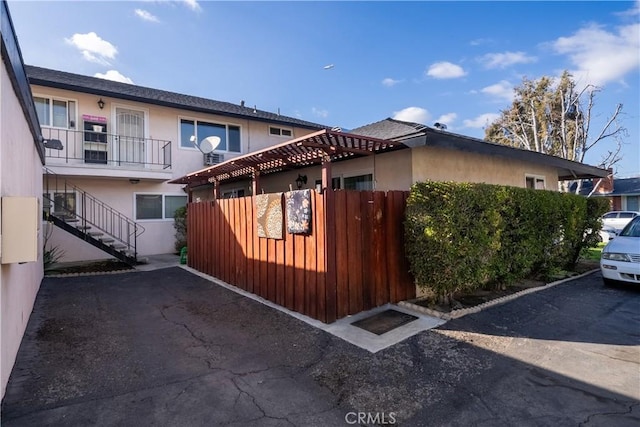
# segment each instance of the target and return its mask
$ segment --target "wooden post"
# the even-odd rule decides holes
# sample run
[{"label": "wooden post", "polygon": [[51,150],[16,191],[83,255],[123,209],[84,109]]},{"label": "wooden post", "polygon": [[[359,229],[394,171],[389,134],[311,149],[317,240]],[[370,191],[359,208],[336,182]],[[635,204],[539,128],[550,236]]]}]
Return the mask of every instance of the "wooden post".
[{"label": "wooden post", "polygon": [[323,157],[322,166],[322,179],[323,195],[325,203],[325,215],[324,219],[325,223],[325,263],[326,285],[325,291],[326,305],[326,322],[331,323],[335,321],[337,316],[337,288],[336,265],[336,233],[335,214],[334,191],[331,185],[331,163],[329,155],[327,154]]},{"label": "wooden post", "polygon": [[193,201],[193,192],[190,186],[188,186],[187,189],[188,199],[188,203],[192,203]]},{"label": "wooden post", "polygon": [[212,182],[213,186],[213,198],[214,200],[218,200],[219,198],[219,183],[217,180],[213,180]]},{"label": "wooden post", "polygon": [[259,184],[260,180],[259,175],[260,175],[258,170],[256,169],[255,168],[253,173],[252,180],[252,195],[254,196],[258,195],[259,188],[260,186]]}]

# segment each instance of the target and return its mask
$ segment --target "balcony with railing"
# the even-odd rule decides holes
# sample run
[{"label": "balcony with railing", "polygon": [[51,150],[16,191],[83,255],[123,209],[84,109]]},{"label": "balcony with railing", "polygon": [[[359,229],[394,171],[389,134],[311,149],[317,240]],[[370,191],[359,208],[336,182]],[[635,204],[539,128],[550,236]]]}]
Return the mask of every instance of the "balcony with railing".
[{"label": "balcony with railing", "polygon": [[42,133],[44,140],[46,164],[51,167],[66,166],[105,172],[105,169],[110,171],[119,170],[125,171],[130,176],[143,176],[150,173],[154,175],[171,173],[171,141],[146,138],[130,137],[106,133],[98,130],[74,130],[51,128],[43,128]]}]

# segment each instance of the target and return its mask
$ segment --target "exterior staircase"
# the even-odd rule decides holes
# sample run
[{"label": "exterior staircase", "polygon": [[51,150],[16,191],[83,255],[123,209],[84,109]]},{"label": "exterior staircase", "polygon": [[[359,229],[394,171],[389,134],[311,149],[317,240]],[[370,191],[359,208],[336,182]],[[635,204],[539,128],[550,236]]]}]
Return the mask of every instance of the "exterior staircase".
[{"label": "exterior staircase", "polygon": [[138,263],[137,254],[137,238],[146,230],[142,226],[85,191],[45,168],[44,201],[44,219],[133,267]]}]

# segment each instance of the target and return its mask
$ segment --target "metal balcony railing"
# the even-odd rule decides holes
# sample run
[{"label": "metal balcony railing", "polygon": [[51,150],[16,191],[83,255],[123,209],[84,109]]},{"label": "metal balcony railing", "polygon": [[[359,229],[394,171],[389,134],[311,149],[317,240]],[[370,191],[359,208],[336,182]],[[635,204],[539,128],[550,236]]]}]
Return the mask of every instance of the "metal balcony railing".
[{"label": "metal balcony railing", "polygon": [[55,160],[48,163],[52,165],[62,163],[72,165],[84,164],[99,165],[104,165],[115,168],[130,168],[149,170],[167,170],[171,168],[171,141],[145,138],[129,137],[85,130],[74,130],[51,128],[42,128],[42,134],[45,141],[45,147],[60,145],[56,143],[47,143],[47,141],[60,141],[62,149],[45,148],[45,158]]}]

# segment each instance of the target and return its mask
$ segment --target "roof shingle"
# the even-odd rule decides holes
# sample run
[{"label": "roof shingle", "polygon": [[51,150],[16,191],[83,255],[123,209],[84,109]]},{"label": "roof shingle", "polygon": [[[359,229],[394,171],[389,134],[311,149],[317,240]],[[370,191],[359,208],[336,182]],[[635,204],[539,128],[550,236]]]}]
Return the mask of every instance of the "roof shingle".
[{"label": "roof shingle", "polygon": [[324,129],[328,127],[319,124],[231,103],[182,94],[98,78],[27,65],[25,69],[31,84],[63,89],[109,97],[141,102],[205,113],[241,118],[312,129]]}]

